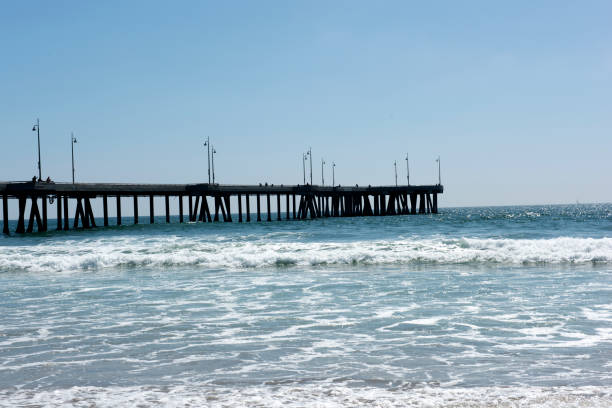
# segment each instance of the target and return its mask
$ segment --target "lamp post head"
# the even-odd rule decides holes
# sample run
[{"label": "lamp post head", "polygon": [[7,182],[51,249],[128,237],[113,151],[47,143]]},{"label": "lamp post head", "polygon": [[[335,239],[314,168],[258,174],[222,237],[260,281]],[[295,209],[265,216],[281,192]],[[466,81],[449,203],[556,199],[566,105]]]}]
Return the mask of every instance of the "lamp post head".
[{"label": "lamp post head", "polygon": [[32,129],[32,131],[36,131],[36,125],[34,125]]}]

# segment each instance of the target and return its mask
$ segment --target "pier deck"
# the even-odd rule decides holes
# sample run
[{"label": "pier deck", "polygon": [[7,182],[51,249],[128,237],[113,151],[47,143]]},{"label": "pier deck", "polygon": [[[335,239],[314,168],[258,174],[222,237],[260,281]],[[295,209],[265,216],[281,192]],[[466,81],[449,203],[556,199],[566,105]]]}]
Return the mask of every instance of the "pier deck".
[{"label": "pier deck", "polygon": [[[108,226],[108,197],[116,198],[116,223],[121,226],[121,197],[133,197],[134,223],[139,223],[138,198],[149,197],[149,222],[154,223],[154,197],[165,196],[165,208],[166,222],[170,222],[169,198],[174,196],[179,198],[179,222],[185,222],[184,202],[187,197],[188,216],[187,221],[194,222],[232,221],[231,202],[236,201],[238,213],[238,222],[243,222],[243,214],[247,222],[251,222],[250,199],[256,198],[256,221],[261,221],[261,198],[265,196],[267,221],[272,221],[271,196],[276,198],[277,220],[329,217],[373,216],[434,213],[438,212],[437,194],[443,193],[443,185],[365,186],[270,185],[224,185],[203,183],[199,184],[143,184],[86,183],[0,182],[0,193],[3,203],[4,234],[9,234],[8,221],[8,211],[9,199],[16,199],[20,209],[16,233],[33,232],[35,223],[39,232],[47,231],[47,205],[52,197],[57,215],[56,230],[69,230],[71,221],[73,228],[91,228],[96,226],[90,199],[102,198],[104,226]],[[76,200],[74,216],[69,215],[69,200]],[[29,199],[31,204],[26,228],[26,204]],[[285,205],[285,215],[282,217],[281,204]]]}]

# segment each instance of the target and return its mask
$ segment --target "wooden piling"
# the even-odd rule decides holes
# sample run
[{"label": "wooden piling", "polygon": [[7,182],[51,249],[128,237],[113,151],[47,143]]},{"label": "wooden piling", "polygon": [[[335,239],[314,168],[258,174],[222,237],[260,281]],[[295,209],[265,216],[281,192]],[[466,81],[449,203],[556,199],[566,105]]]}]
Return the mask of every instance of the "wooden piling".
[{"label": "wooden piling", "polygon": [[191,193],[188,197],[188,204],[189,210],[188,208],[189,213],[188,214],[190,223],[194,221],[192,211],[193,213],[192,206],[192,196]]},{"label": "wooden piling", "polygon": [[85,217],[88,221],[88,225],[91,229],[96,227],[95,219],[89,197],[85,197],[84,200],[84,207]]},{"label": "wooden piling", "polygon": [[293,219],[297,218],[296,217],[296,195],[294,194],[292,194],[293,213]]},{"label": "wooden piling", "polygon": [[251,221],[250,206],[250,197],[248,193],[246,195],[245,193],[246,207],[246,221],[249,222]]},{"label": "wooden piling", "polygon": [[272,221],[271,217],[270,200],[270,194],[268,193],[266,194],[267,202],[267,220],[268,222]]},{"label": "wooden piling", "polygon": [[57,211],[56,216],[57,222],[56,229],[57,231],[61,231],[63,226],[62,223],[62,197],[58,194],[56,197],[56,209]]},{"label": "wooden piling", "polygon": [[154,197],[153,195],[149,195],[149,206],[150,224],[153,224],[154,222]]},{"label": "wooden piling", "polygon": [[105,195],[103,195],[103,208],[104,226],[106,227],[109,225],[108,220],[108,197],[105,193]]},{"label": "wooden piling", "polygon": [[47,231],[47,197],[48,196],[44,195],[40,198],[42,198],[41,202],[42,208],[42,231],[45,232]]},{"label": "wooden piling", "polygon": [[167,193],[165,196],[165,207],[166,223],[170,223],[170,217],[169,200],[169,196]]},{"label": "wooden piling", "polygon": [[280,194],[277,194],[277,220],[280,221],[281,221],[281,205]]},{"label": "wooden piling", "polygon": [[260,202],[260,194],[257,194],[257,222],[261,222]]},{"label": "wooden piling", "polygon": [[63,197],[64,201],[63,205],[64,223],[64,230],[67,231],[69,230],[69,202],[67,194]]},{"label": "wooden piling", "polygon": [[223,215],[224,217],[224,221],[227,222],[232,222],[231,211],[231,195],[228,194],[224,196],[225,207]]},{"label": "wooden piling", "polygon": [[238,194],[238,213],[239,217],[238,218],[238,222],[243,222],[242,209],[242,195],[240,194]]},{"label": "wooden piling", "polygon": [[25,218],[25,209],[26,205],[27,197],[23,196],[18,197],[19,203],[19,211],[18,222],[16,230],[16,233],[25,233],[24,216]]},{"label": "wooden piling", "polygon": [[[191,220],[192,222],[203,221],[204,221],[203,217],[204,217],[203,211],[201,210],[200,209],[200,214],[198,218],[198,209],[200,201],[200,196],[198,195],[195,200],[195,204],[193,208],[193,212]],[[202,197],[203,202],[206,201],[205,197]],[[202,204],[202,209],[203,207],[203,203]]]},{"label": "wooden piling", "polygon": [[33,195],[31,198],[31,204],[30,215],[28,225],[26,232],[31,233],[33,230],[33,226],[35,220],[38,232],[42,232],[42,227],[43,227],[37,201],[38,197]]},{"label": "wooden piling", "polygon": [[139,220],[138,219],[138,197],[137,195],[133,195],[133,212],[134,224],[138,224]]},{"label": "wooden piling", "polygon": [[120,226],[122,222],[121,217],[121,202],[120,195],[118,195],[116,196],[117,218],[117,225]]},{"label": "wooden piling", "polygon": [[183,195],[180,195],[178,196],[179,200],[179,223],[183,223],[184,222],[183,203]]},{"label": "wooden piling", "polygon": [[8,197],[5,193],[3,196],[3,233],[7,235],[11,234],[10,233],[9,227],[8,208]]}]

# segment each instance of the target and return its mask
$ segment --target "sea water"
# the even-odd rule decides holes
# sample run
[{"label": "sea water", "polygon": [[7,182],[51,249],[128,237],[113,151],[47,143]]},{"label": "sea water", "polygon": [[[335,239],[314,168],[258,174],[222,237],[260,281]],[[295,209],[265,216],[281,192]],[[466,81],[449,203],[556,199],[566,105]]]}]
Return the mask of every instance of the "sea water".
[{"label": "sea water", "polygon": [[436,215],[365,217],[253,223],[165,223],[163,216],[153,225],[143,224],[118,227],[0,237],[0,406],[49,407],[188,406],[300,407],[304,406],[457,407],[612,407],[612,205],[554,206],[443,209]]}]

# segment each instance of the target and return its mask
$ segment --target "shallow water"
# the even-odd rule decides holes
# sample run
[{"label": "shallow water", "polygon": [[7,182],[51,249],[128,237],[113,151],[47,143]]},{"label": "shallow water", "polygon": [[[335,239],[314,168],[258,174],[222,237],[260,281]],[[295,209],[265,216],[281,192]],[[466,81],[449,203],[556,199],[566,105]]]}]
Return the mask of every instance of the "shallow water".
[{"label": "shallow water", "polygon": [[242,224],[163,224],[128,226],[86,231],[57,232],[0,238],[0,406],[81,406],[307,406],[516,406],[612,406],[612,205],[443,209],[440,215],[353,218]]}]

